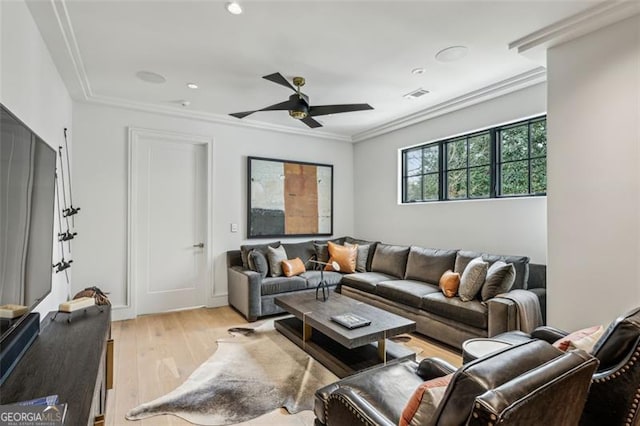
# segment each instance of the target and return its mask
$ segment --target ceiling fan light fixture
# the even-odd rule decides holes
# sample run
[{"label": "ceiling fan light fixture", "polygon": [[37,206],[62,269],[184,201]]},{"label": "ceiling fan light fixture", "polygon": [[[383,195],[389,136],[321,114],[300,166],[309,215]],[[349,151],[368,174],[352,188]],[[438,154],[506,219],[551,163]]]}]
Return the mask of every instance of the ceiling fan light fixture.
[{"label": "ceiling fan light fixture", "polygon": [[296,119],[300,120],[305,118],[308,116],[308,112],[304,110],[289,110],[289,115],[295,119]]},{"label": "ceiling fan light fixture", "polygon": [[236,1],[230,1],[225,4],[225,6],[228,12],[234,15],[238,15],[242,13],[243,11],[241,5]]}]

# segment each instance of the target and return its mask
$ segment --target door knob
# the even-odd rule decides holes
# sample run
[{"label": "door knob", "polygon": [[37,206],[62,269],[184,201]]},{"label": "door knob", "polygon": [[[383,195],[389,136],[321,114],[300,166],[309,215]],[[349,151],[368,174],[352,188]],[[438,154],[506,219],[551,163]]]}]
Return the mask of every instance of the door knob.
[{"label": "door knob", "polygon": [[204,243],[200,242],[202,243],[194,244],[193,247],[198,248],[204,248]]}]

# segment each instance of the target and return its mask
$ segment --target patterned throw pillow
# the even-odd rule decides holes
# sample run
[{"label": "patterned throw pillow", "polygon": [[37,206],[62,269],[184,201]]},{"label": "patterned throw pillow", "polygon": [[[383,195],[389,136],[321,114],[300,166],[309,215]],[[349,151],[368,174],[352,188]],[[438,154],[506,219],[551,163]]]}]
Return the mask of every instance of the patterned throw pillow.
[{"label": "patterned throw pillow", "polygon": [[305,272],[306,270],[305,266],[303,262],[300,258],[293,258],[295,259],[285,260],[281,262],[283,274],[288,277],[299,275]]},{"label": "patterned throw pillow", "polygon": [[508,292],[514,284],[516,272],[513,264],[508,264],[502,261],[497,261],[488,268],[486,278],[481,290],[481,298],[483,302],[493,298],[499,294]]},{"label": "patterned throw pillow", "polygon": [[251,250],[248,255],[249,270],[250,269],[254,271],[260,273],[261,277],[264,278],[268,275],[269,269],[269,264],[266,257],[261,251],[257,250]]},{"label": "patterned throw pillow", "polygon": [[459,287],[460,283],[460,274],[452,272],[451,270],[447,270],[442,276],[439,281],[439,285],[444,295],[449,298],[456,296],[458,292]]},{"label": "patterned throw pillow", "polygon": [[346,242],[344,244],[345,247],[353,247],[353,246],[357,247],[356,271],[357,272],[366,272],[367,261],[371,245],[369,244],[365,245],[353,244]]},{"label": "patterned throw pillow", "polygon": [[581,349],[589,353],[593,350],[597,342],[604,333],[604,327],[601,325],[575,331],[564,337],[559,339],[552,344],[563,352],[571,349]]},{"label": "patterned throw pillow", "polygon": [[282,245],[276,248],[268,247],[267,256],[272,277],[277,277],[282,275],[282,261],[287,260],[287,255],[285,250]]},{"label": "patterned throw pillow", "polygon": [[417,426],[425,424],[430,424],[433,415],[437,412],[437,408],[442,399],[449,384],[454,374],[450,374],[445,376],[429,380],[422,383],[414,392],[407,404],[404,408],[400,417],[399,426]]},{"label": "patterned throw pillow", "polygon": [[482,257],[477,257],[468,263],[463,272],[461,278],[461,280],[458,292],[461,300],[464,301],[470,301],[474,299],[480,290],[485,281],[488,268],[488,263],[483,261]]},{"label": "patterned throw pillow", "polygon": [[[356,262],[358,251],[358,246],[356,245],[349,247],[342,246],[329,241],[328,243],[328,247],[330,258],[328,263],[337,262],[340,267],[340,272],[347,273],[354,273],[356,270]],[[332,271],[333,269],[331,265],[327,265],[324,270]]]}]

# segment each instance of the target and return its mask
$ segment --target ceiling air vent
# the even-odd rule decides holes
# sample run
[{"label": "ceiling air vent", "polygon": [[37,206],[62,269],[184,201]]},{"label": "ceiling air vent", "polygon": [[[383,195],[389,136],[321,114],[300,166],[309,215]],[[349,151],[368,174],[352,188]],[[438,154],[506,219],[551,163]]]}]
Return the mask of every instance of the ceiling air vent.
[{"label": "ceiling air vent", "polygon": [[416,99],[420,97],[429,93],[429,91],[422,88],[418,89],[403,96],[406,99]]}]

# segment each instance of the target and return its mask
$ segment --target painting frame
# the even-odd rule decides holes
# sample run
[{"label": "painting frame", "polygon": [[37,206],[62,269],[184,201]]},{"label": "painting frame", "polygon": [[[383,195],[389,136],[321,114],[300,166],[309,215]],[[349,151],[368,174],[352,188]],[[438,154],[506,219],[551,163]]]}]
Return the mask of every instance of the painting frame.
[{"label": "painting frame", "polygon": [[247,156],[247,238],[254,239],[261,238],[327,236],[333,235],[333,187],[334,183],[333,172],[333,165],[293,160]]}]

